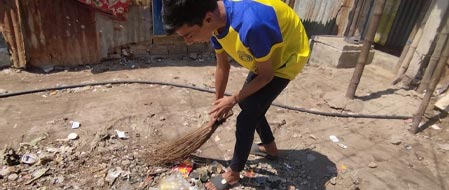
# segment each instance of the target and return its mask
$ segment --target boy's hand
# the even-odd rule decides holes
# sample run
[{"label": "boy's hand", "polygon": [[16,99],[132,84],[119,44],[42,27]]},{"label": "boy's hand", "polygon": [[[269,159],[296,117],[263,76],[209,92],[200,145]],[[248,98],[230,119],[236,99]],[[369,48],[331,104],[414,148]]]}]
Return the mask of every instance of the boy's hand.
[{"label": "boy's hand", "polygon": [[237,104],[236,98],[233,96],[226,96],[224,97],[219,99],[213,102],[213,106],[211,110],[209,111],[209,115],[213,116],[212,117],[212,118],[217,119],[224,117],[229,111],[231,111],[235,104]]}]

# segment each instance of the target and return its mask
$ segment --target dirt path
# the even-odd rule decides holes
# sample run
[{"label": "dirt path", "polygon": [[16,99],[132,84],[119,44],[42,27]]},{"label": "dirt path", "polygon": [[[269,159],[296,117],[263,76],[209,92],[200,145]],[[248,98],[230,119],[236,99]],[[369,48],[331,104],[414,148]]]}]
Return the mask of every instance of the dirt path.
[{"label": "dirt path", "polygon": [[[29,142],[41,136],[47,136],[34,147],[22,148],[22,152],[36,153],[46,147],[72,147],[69,154],[56,153],[62,155],[62,161],[56,162],[57,158],[45,164],[28,166],[22,164],[15,166],[7,175],[18,174],[18,179],[0,179],[3,189],[10,189],[16,186],[34,188],[45,186],[57,188],[74,187],[85,189],[89,187],[107,189],[111,187],[137,189],[144,187],[157,186],[158,177],[151,177],[152,183],[148,182],[148,172],[154,172],[155,168],[148,168],[140,158],[143,152],[163,141],[177,138],[207,121],[207,113],[214,94],[170,86],[135,84],[121,84],[83,87],[72,89],[37,93],[0,99],[0,146],[12,145],[16,150],[21,142]],[[291,186],[301,189],[449,189],[449,158],[447,149],[449,136],[447,118],[436,123],[441,129],[428,128],[416,136],[407,133],[408,120],[390,120],[359,118],[328,117],[272,107],[267,115],[275,134],[283,157],[278,163],[252,157],[246,171],[255,171],[257,178],[242,180],[242,185],[234,189],[256,189],[274,185],[279,189],[285,189]],[[358,100],[348,101],[343,98],[353,70],[314,66],[307,66],[303,73],[281,94],[276,103],[319,111],[342,113],[412,116],[420,102],[419,94],[389,85],[392,74],[372,64],[367,67],[357,91]],[[132,61],[126,65],[120,65],[115,61],[93,66],[85,66],[66,70],[59,68],[48,74],[25,72],[18,73],[10,69],[0,71],[0,88],[11,92],[67,85],[109,81],[134,80],[167,82],[210,89],[214,84],[214,65],[209,64],[213,60],[198,61],[183,59],[166,59],[151,61]],[[209,141],[197,152],[197,156],[221,160],[224,165],[231,158],[234,142],[235,115],[217,130]],[[246,75],[246,69],[233,66],[227,91],[232,92],[240,88]],[[118,181],[109,182],[107,177],[118,165],[123,170]],[[28,184],[24,184],[40,168],[49,168],[45,175]],[[67,142],[55,141],[66,137],[71,131],[80,135],[78,140]],[[115,130],[125,131],[129,137],[125,140],[114,138]],[[81,128],[71,129],[71,121],[81,122]],[[332,135],[336,136],[342,145],[333,142],[328,138]],[[233,112],[239,113],[237,106]],[[59,182],[62,176],[64,182]]]}]

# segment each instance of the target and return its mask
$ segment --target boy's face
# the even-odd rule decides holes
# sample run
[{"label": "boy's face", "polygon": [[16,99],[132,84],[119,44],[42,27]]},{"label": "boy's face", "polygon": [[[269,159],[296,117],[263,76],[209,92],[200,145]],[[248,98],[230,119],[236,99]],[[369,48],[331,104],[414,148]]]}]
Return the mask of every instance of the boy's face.
[{"label": "boy's face", "polygon": [[180,36],[183,37],[185,42],[190,45],[194,43],[198,43],[209,42],[213,32],[213,29],[211,29],[209,22],[205,21],[204,20],[202,26],[197,25],[189,26],[186,23],[175,32]]}]

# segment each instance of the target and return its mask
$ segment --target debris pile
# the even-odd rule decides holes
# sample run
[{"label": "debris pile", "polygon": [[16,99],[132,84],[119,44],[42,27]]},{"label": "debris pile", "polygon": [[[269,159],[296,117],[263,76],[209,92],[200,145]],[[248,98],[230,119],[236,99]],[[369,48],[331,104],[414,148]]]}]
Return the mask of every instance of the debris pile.
[{"label": "debris pile", "polygon": [[[151,166],[144,162],[141,158],[146,148],[139,145],[133,145],[129,143],[129,138],[122,138],[123,133],[117,133],[110,128],[101,133],[96,134],[86,151],[82,151],[88,143],[83,143],[83,136],[62,141],[60,140],[50,141],[48,135],[40,136],[28,143],[21,143],[19,147],[15,149],[9,146],[4,148],[1,153],[0,178],[1,188],[14,189],[84,189],[92,188],[97,189],[109,189],[113,188],[122,189],[180,189],[199,190],[204,189],[204,184],[208,182],[213,176],[220,175],[225,172],[229,161],[219,161],[196,157],[192,157],[181,163],[175,163],[171,165]],[[332,177],[336,177],[336,168],[326,171],[326,178],[317,178],[307,165],[320,159],[309,153],[303,160],[289,160],[270,161],[252,156],[242,173],[242,178],[239,185],[233,189],[255,189],[259,188],[284,189],[300,189],[304,188],[319,189]]]}]

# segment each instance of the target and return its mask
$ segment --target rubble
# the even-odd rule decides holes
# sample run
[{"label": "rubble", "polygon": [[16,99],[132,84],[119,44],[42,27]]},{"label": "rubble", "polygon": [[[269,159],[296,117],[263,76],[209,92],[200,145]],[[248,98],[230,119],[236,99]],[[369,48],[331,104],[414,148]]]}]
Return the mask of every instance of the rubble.
[{"label": "rubble", "polygon": [[[150,189],[156,190],[185,188],[203,190],[206,183],[214,176],[223,174],[229,166],[229,161],[216,160],[194,157],[190,158],[183,164],[153,166],[147,165],[141,156],[149,147],[145,147],[140,143],[135,143],[141,138],[135,130],[130,130],[126,133],[114,128],[116,123],[99,130],[96,134],[83,134],[81,138],[74,132],[63,140],[47,135],[41,135],[27,143],[21,143],[18,148],[7,148],[2,153],[2,165],[0,165],[0,178],[1,188],[24,189],[36,188],[43,189]],[[241,175],[240,185],[232,189],[241,190],[266,189],[323,189],[326,182],[331,181],[331,184],[339,184],[341,179],[336,177],[338,173],[336,165],[325,164],[324,170],[317,172],[312,165],[322,165],[322,155],[310,149],[306,149],[301,160],[287,158],[276,161],[270,161],[251,156]],[[50,125],[66,124],[70,121],[66,118],[62,124],[57,119]],[[165,120],[150,114],[149,119],[166,122]],[[216,135],[212,140],[217,143],[223,141]],[[314,136],[308,140],[313,141],[319,139]],[[149,128],[156,134],[157,128]],[[135,123],[128,126],[136,128]]]},{"label": "rubble", "polygon": [[368,165],[368,167],[373,168],[377,168],[378,167],[377,163],[373,162],[370,162]]},{"label": "rubble", "polygon": [[8,92],[8,91],[4,89],[0,89],[0,94],[7,94]]},{"label": "rubble", "polygon": [[19,177],[17,174],[13,173],[9,175],[8,178],[9,181],[14,181],[18,179]]},{"label": "rubble", "polygon": [[0,169],[0,177],[3,178],[9,175],[10,173],[10,171],[8,167],[7,167]]}]

